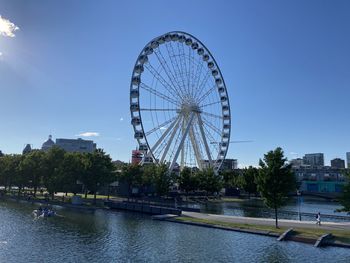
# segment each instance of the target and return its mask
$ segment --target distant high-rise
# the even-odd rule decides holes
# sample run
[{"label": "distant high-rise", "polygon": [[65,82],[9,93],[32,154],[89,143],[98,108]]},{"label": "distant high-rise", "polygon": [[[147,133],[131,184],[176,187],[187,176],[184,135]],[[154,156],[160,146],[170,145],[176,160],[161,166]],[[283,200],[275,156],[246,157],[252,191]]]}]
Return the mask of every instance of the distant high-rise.
[{"label": "distant high-rise", "polygon": [[347,168],[350,168],[350,152],[347,152],[346,154],[347,164]]},{"label": "distant high-rise", "polygon": [[345,162],[344,160],[339,158],[334,158],[336,159],[331,160],[331,167],[334,168],[338,168],[342,169],[345,168]]},{"label": "distant high-rise", "polygon": [[303,158],[303,160],[304,164],[312,166],[324,166],[324,154],[322,153],[313,153],[311,154],[305,154]]}]

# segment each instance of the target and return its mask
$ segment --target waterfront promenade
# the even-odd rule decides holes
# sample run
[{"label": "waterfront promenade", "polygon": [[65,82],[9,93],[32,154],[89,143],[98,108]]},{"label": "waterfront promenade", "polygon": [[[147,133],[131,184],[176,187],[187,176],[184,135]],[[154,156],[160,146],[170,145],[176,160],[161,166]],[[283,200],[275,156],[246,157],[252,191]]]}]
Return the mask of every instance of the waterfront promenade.
[{"label": "waterfront promenade", "polygon": [[[265,218],[244,217],[223,215],[212,214],[192,212],[187,212],[183,211],[182,215],[186,217],[205,220],[213,221],[217,222],[230,223],[244,224],[264,226],[275,226],[275,219]],[[279,219],[278,222],[279,226],[285,228],[299,228],[316,229],[329,230],[346,231],[350,231],[350,222],[322,222],[320,226],[316,224],[316,220],[315,222],[311,221],[301,221],[293,220]]]}]

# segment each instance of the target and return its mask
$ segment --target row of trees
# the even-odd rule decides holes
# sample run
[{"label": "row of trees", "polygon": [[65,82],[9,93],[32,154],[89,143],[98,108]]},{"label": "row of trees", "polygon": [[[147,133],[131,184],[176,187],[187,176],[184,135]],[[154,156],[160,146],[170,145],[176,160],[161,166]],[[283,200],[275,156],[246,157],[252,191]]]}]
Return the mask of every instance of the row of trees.
[{"label": "row of trees", "polygon": [[198,171],[185,167],[178,177],[173,174],[169,174],[168,167],[164,164],[159,166],[153,165],[142,166],[130,164],[132,165],[124,165],[118,179],[127,184],[129,195],[131,194],[133,188],[138,188],[142,192],[147,192],[147,189],[154,189],[154,192],[159,196],[163,196],[167,194],[172,186],[176,184],[179,186],[179,189],[187,194],[192,191],[205,191],[205,193],[210,195],[221,190],[223,185],[222,183],[221,176],[217,176],[211,168],[203,171]]},{"label": "row of trees", "polygon": [[53,199],[55,192],[69,192],[76,193],[80,191],[83,184],[86,196],[88,192],[93,192],[96,201],[96,193],[99,187],[106,185],[111,182],[116,180],[115,168],[109,155],[106,154],[100,149],[92,153],[74,153],[66,152],[62,149],[57,147],[53,147],[49,151],[45,152],[38,150],[34,150],[26,154],[20,155],[4,155],[0,157],[0,185],[5,187],[5,191],[13,186],[18,187],[18,194],[20,195],[25,187],[33,190],[33,195],[36,196],[38,189],[44,187]]}]

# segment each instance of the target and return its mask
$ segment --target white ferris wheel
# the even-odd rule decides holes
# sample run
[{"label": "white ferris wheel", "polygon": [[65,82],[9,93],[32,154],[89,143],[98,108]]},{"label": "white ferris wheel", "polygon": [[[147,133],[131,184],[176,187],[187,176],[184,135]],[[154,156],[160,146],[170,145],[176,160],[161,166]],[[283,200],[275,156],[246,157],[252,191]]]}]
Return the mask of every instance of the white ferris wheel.
[{"label": "white ferris wheel", "polygon": [[130,102],[131,120],[134,130],[134,136],[139,145],[139,150],[143,152],[142,164],[151,162],[159,164],[164,163],[168,165],[170,171],[178,167],[197,167],[201,169],[211,167],[217,172],[226,156],[229,146],[231,126],[231,119],[229,99],[224,80],[218,65],[210,52],[201,41],[188,33],[176,31],[164,34],[151,40],[142,50],[138,57],[133,70],[130,88]]}]

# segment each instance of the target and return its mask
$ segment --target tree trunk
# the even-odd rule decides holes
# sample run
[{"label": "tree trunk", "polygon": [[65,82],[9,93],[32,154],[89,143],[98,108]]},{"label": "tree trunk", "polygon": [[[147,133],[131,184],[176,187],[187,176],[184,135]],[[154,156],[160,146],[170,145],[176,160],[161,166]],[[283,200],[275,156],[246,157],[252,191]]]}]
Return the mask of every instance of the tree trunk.
[{"label": "tree trunk", "polygon": [[278,218],[277,207],[276,204],[274,208],[275,212],[275,224],[276,228],[280,228],[278,226]]},{"label": "tree trunk", "polygon": [[18,187],[18,198],[20,196],[21,188],[22,187]]},{"label": "tree trunk", "polygon": [[34,190],[34,195],[33,193],[34,199],[36,197],[37,187],[35,185]]},{"label": "tree trunk", "polygon": [[95,191],[94,194],[94,204],[96,204],[96,192],[98,191]]},{"label": "tree trunk", "polygon": [[87,189],[85,189],[85,199],[87,199]]}]

